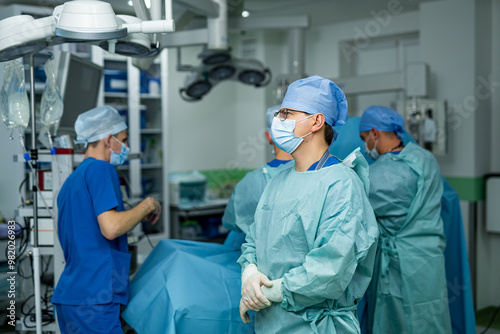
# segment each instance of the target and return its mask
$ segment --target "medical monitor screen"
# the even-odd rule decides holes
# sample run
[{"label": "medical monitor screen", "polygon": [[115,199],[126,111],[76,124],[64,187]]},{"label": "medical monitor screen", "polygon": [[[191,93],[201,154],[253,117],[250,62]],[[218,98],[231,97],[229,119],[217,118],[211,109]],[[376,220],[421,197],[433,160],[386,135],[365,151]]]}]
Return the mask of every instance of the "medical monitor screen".
[{"label": "medical monitor screen", "polygon": [[57,81],[61,90],[64,105],[64,109],[60,124],[60,129],[62,133],[74,130],[74,124],[78,115],[97,106],[103,69],[89,60],[84,59],[67,52],[61,52],[58,65]]}]

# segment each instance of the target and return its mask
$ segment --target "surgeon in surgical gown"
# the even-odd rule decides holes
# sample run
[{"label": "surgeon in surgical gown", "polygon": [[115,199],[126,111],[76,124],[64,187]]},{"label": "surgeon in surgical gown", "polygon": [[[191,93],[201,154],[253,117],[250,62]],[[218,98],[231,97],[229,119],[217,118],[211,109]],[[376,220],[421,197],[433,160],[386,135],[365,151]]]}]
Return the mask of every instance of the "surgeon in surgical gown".
[{"label": "surgeon in surgical gown", "polygon": [[[462,334],[475,333],[476,326],[468,259],[463,222],[461,214],[459,195],[442,176],[444,191],[441,200],[441,212],[446,240],[446,247],[444,252],[446,269],[446,277],[448,284],[448,300],[453,334]],[[338,127],[339,139],[330,148],[330,153],[340,158],[345,157],[356,148],[363,148],[364,142],[359,135],[359,129],[360,117],[350,117],[345,125]],[[367,333],[367,324],[366,297],[358,304],[357,315],[360,320],[362,333]],[[403,143],[415,142],[408,133],[404,132],[402,136]],[[365,156],[370,164],[373,160]]]},{"label": "surgeon in surgical gown", "polygon": [[235,187],[222,219],[224,226],[231,230],[223,245],[211,243],[182,240],[162,240],[155,248],[141,267],[131,284],[131,299],[128,307],[121,315],[139,334],[185,334],[198,333],[211,334],[234,333],[253,333],[253,325],[243,324],[237,312],[240,294],[240,279],[239,268],[236,261],[241,254],[241,247],[249,226],[252,222],[257,204],[264,189],[271,177],[281,171],[294,166],[291,156],[275,146],[269,133],[272,121],[279,106],[268,108],[266,113],[267,129],[266,136],[275,153],[275,159],[253,171],[248,173]]},{"label": "surgeon in surgical gown", "polygon": [[360,136],[365,142],[365,153],[375,161],[370,167],[370,200],[377,218],[380,234],[373,279],[368,292],[368,331],[377,334],[391,334],[427,332],[428,333],[451,333],[451,324],[448,305],[444,255],[445,240],[441,215],[441,198],[443,194],[443,184],[437,162],[430,152],[411,142],[405,146],[402,141],[404,122],[402,116],[390,108],[379,106],[371,106],[364,111],[359,127]]},{"label": "surgeon in surgical gown", "polygon": [[375,218],[367,196],[368,185],[366,161],[357,150],[341,162],[329,154],[329,146],[333,136],[333,125],[343,124],[347,118],[347,104],[344,93],[331,81],[318,76],[314,76],[291,83],[278,114],[273,121],[272,132],[274,143],[294,157],[295,167],[279,173],[270,181],[259,202],[255,216],[255,222],[251,225],[238,262],[243,270],[242,279],[242,299],[240,303],[240,313],[243,320],[248,321],[248,310],[257,310],[255,328],[256,333],[360,333],[359,325],[355,312],[357,303],[363,296],[371,278],[376,249],[378,230]]}]

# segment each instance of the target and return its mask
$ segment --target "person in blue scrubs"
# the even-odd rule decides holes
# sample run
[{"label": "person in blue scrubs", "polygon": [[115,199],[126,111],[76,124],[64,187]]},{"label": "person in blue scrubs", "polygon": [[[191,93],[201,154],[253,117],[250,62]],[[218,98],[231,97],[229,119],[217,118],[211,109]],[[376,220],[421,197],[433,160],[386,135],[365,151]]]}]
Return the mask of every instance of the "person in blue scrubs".
[{"label": "person in blue scrubs", "polygon": [[104,333],[109,334],[122,333],[120,321],[120,307],[128,303],[130,256],[128,250],[127,233],[146,217],[153,225],[161,212],[161,206],[154,198],[148,197],[131,210],[124,210],[118,175],[115,166],[119,166],[126,160],[129,150],[127,143],[127,126],[119,115],[118,111],[110,106],[101,106],[80,114],[75,123],[75,129],[78,141],[85,143],[86,149],[85,159],[67,179],[64,183],[57,198],[58,212],[58,237],[64,253],[65,268],[56,286],[52,300],[56,310],[61,333]]},{"label": "person in blue scrubs", "polygon": [[359,323],[356,317],[356,304],[363,296],[371,278],[379,231],[374,214],[368,199],[367,163],[358,149],[341,162],[329,154],[329,148],[334,136],[333,125],[343,125],[347,118],[347,103],[344,93],[331,81],[317,75],[296,81],[289,86],[279,112],[273,120],[272,131],[273,140],[278,147],[292,155],[296,166],[281,172],[271,179],[260,200],[238,263],[242,269],[242,282],[240,308],[240,315],[244,322],[249,320],[248,310],[256,310],[255,333],[360,333]]},{"label": "person in blue scrubs", "polygon": [[443,193],[443,186],[438,163],[431,153],[414,143],[403,144],[404,120],[395,110],[381,106],[371,106],[365,110],[359,124],[359,133],[364,143],[365,153],[375,161],[370,167],[370,202],[376,215],[380,233],[373,278],[367,294],[368,312],[368,332],[376,334],[390,334],[426,332],[433,333],[451,333],[451,323],[448,304],[444,251],[446,244],[441,215],[441,200]]}]

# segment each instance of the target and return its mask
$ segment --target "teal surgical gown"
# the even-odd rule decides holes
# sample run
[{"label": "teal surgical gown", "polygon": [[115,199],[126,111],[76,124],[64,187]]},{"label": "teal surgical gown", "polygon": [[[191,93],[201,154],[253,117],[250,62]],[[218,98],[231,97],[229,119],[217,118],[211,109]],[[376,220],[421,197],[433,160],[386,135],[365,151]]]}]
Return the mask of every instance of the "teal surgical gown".
[{"label": "teal surgical gown", "polygon": [[241,283],[240,270],[236,261],[241,254],[241,245],[245,238],[239,238],[243,233],[236,230],[247,231],[253,218],[258,201],[270,177],[282,170],[294,166],[294,161],[283,161],[275,159],[246,175],[236,186],[223,218],[224,225],[232,230],[223,245],[212,243],[181,240],[162,240],[151,253],[131,282],[131,299],[127,308],[122,314],[123,319],[140,334],[162,333],[169,334],[189,334],[196,333],[211,334],[232,333],[245,334],[254,332],[252,324],[243,324],[239,314],[240,290]]},{"label": "teal surgical gown", "polygon": [[281,287],[284,300],[256,313],[255,333],[360,333],[359,324],[355,314],[356,304],[363,296],[371,279],[378,235],[376,220],[367,196],[367,163],[358,150],[342,162],[316,171],[297,172],[294,168],[283,171],[271,179],[260,200],[255,215],[255,222],[251,225],[238,262],[242,269],[252,263],[271,280],[283,278]]},{"label": "teal surgical gown", "polygon": [[223,226],[231,230],[247,234],[249,227],[253,221],[254,216],[257,205],[265,187],[271,178],[282,170],[290,168],[294,165],[294,161],[274,160],[266,164],[253,171],[246,174],[245,176],[235,187],[231,197],[226,207],[222,220]]},{"label": "teal surgical gown", "polygon": [[448,304],[444,257],[445,239],[441,215],[441,199],[443,192],[443,185],[437,162],[432,154],[415,144],[410,143],[398,154],[386,153],[370,166],[370,201],[378,221],[380,236],[375,264],[373,279],[368,292],[369,327],[375,334],[430,333],[451,333],[451,325]]}]

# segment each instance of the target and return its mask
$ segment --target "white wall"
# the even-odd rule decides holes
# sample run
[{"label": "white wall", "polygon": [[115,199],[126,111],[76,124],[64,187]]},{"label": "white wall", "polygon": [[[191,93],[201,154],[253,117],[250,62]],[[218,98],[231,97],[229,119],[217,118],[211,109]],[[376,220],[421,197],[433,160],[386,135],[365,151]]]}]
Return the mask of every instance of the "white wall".
[{"label": "white wall", "polygon": [[[168,139],[170,143],[169,148],[170,171],[176,171],[197,169],[199,170],[233,168],[253,169],[269,161],[271,148],[264,136],[266,129],[265,113],[268,107],[274,104],[272,97],[275,88],[274,81],[267,86],[258,88],[232,80],[222,82],[214,86],[211,91],[198,102],[185,102],[179,97],[178,89],[183,85],[187,72],[177,72],[176,67],[176,54],[170,58],[169,127]],[[283,43],[283,33],[279,31],[266,32],[262,31],[251,31],[241,34],[233,32],[229,34],[233,57],[243,58],[242,41],[256,40],[254,52],[245,51],[249,57],[257,59],[270,68],[274,77],[278,73],[283,73],[282,51],[285,47]],[[199,64],[198,53],[202,51],[202,47],[187,47],[182,49],[182,64]]]},{"label": "white wall", "polygon": [[[305,39],[306,43],[305,66],[307,75],[317,74],[335,80],[334,78],[394,71],[401,67],[400,60],[396,58],[396,46],[387,48],[387,40],[400,38],[397,36],[406,36],[416,34],[419,28],[419,12],[412,12],[401,14],[402,5],[395,8],[387,8],[371,14],[371,18],[324,26],[314,27],[307,31]],[[363,110],[369,105],[376,104],[386,105],[398,98],[401,94],[390,93],[356,96],[348,96],[349,116],[360,116]],[[350,44],[352,48],[347,48],[346,43]],[[405,45],[404,49],[412,47],[409,45]]]},{"label": "white wall", "polygon": [[[392,14],[383,19],[377,15],[365,20],[359,20],[343,23],[317,27],[312,28],[308,30],[305,37],[306,45],[305,61],[306,65],[305,70],[307,74],[312,75],[317,74],[329,78],[333,78],[352,75],[349,66],[352,62],[355,55],[360,51],[370,46],[372,40],[388,36],[408,34],[418,32],[419,26],[419,12],[410,12],[402,14]],[[342,47],[341,41],[353,41],[355,46],[354,50],[347,50]],[[386,13],[377,12],[381,15]]]},{"label": "white wall", "polygon": [[[418,34],[418,45],[410,46],[404,51],[406,61],[419,60],[428,64],[430,69],[429,98],[447,100],[449,108],[448,133],[448,155],[438,160],[444,176],[472,178],[481,176],[490,171],[500,172],[500,112],[500,92],[494,89],[500,86],[500,24],[500,0],[486,1],[448,0],[421,3],[419,11],[404,14],[374,15],[368,19],[311,28],[306,35],[306,74],[317,74],[330,78],[360,74],[366,74],[371,71],[388,70],[387,66],[397,61],[387,50],[377,50],[375,43],[386,38]],[[477,256],[474,260],[477,268],[477,306],[497,305],[500,294],[499,280],[500,272],[495,262],[500,250],[500,236],[486,233],[484,229],[484,202],[478,202],[479,213],[472,223],[468,214],[470,202],[461,202],[465,210],[464,219],[467,236],[469,224],[476,224],[477,232],[476,244]],[[358,98],[351,106],[350,115],[357,115],[362,106],[371,101],[383,101],[391,98],[382,94]],[[355,47],[350,49],[344,46],[346,41]],[[488,94],[488,89],[492,91],[492,100]]]},{"label": "white wall", "polygon": [[[169,65],[169,127],[168,131],[170,171],[220,169],[227,168],[227,163],[235,159],[235,115],[234,110],[236,90],[233,82],[223,82],[213,87],[211,91],[198,102],[187,102],[181,99],[179,92],[179,88],[183,87],[185,78],[188,72],[180,72],[176,70],[177,58],[173,51]],[[199,64],[200,60],[195,57],[202,51],[202,47],[187,47],[182,49],[182,64]]]},{"label": "white wall", "polygon": [[[475,74],[474,63],[475,29],[474,6],[474,1],[453,0],[455,1],[441,1],[422,4],[420,10],[420,45],[421,59],[429,64],[431,73],[430,90],[430,96],[436,98],[447,99],[449,108],[448,135],[448,152],[447,157],[439,160],[442,172],[445,176],[475,176],[474,155],[474,139],[475,130],[473,113],[470,107],[470,100],[474,93],[474,80]],[[463,159],[464,152],[469,152],[471,159]]]},{"label": "white wall", "polygon": [[[490,125],[495,118],[496,111],[492,106],[490,90],[494,90],[494,86],[489,83],[493,68],[498,68],[498,58],[494,52],[497,43],[492,36],[498,35],[491,23],[496,21],[490,1],[454,1],[427,2],[420,7],[420,44],[421,58],[430,65],[432,76],[430,89],[433,96],[447,99],[449,104],[448,123],[448,153],[446,157],[438,159],[444,176],[466,177],[470,178],[482,176],[493,168],[493,161],[498,161],[498,150],[491,152],[486,148],[498,144],[491,136],[499,128]],[[464,222],[467,230],[472,224],[476,230],[475,244],[476,256],[471,259],[476,265],[476,305],[478,309],[497,304],[500,293],[498,283],[500,276],[497,260],[500,249],[500,236],[485,232],[484,202],[480,200],[477,204],[477,214],[475,218],[470,217],[469,212],[474,203],[462,202]],[[494,8],[499,9],[498,4]]]},{"label": "white wall", "polygon": [[[267,108],[266,99],[266,88],[258,88],[235,81],[231,82],[235,87],[236,97],[233,111],[235,115],[235,136],[236,154],[233,168],[246,168],[253,169],[258,167],[266,162],[266,156],[267,142],[264,134],[266,130],[266,124],[265,113]],[[263,31],[254,31],[238,37],[237,42],[233,51],[234,56],[240,58],[249,58],[257,59],[267,65],[265,58],[265,36]],[[245,41],[247,46],[244,53],[241,46]]]}]

